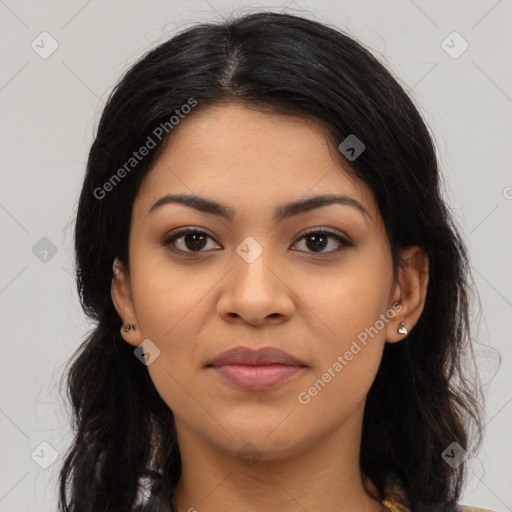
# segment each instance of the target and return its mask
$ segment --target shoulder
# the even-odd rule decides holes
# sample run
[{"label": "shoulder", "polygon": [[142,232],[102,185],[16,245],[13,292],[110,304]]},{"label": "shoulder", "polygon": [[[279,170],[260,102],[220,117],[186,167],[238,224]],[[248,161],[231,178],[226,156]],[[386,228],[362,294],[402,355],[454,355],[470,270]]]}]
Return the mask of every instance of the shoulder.
[{"label": "shoulder", "polygon": [[458,512],[495,512],[491,510],[491,509],[475,507],[467,505],[462,505],[458,504],[456,510]]},{"label": "shoulder", "polygon": [[[387,512],[412,512],[411,502],[402,480],[396,473],[389,473],[386,479],[386,483],[384,488],[382,504]],[[452,504],[449,509],[455,512],[497,512],[490,509],[457,503],[454,508]],[[430,506],[426,508],[432,512],[439,510],[447,511],[447,506],[445,505],[438,507],[430,505]]]}]

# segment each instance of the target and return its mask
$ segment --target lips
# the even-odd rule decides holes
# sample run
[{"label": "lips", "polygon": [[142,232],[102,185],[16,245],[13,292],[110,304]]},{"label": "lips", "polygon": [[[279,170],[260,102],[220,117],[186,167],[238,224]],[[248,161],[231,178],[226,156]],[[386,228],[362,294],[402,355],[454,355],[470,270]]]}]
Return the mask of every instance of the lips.
[{"label": "lips", "polygon": [[290,354],[274,347],[263,347],[256,350],[241,346],[226,351],[217,356],[208,366],[218,367],[226,365],[264,366],[271,365],[284,365],[306,367],[303,363]]},{"label": "lips", "polygon": [[207,367],[231,386],[247,391],[265,391],[276,387],[302,373],[308,368],[300,362],[297,358],[279,349],[272,347],[265,347],[255,350],[244,347],[238,347],[222,353],[213,360]]}]

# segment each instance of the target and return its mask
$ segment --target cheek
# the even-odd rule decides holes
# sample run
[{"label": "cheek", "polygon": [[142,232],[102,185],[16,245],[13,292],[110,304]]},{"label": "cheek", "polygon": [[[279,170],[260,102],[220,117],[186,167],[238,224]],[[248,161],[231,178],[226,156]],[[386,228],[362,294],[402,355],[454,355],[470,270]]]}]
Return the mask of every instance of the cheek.
[{"label": "cheek", "polygon": [[159,250],[152,254],[148,252],[147,258],[134,257],[133,261],[132,286],[133,300],[142,333],[145,337],[154,338],[163,342],[173,339],[175,335],[187,330],[194,322],[194,313],[201,309],[201,299],[216,283],[215,276],[203,270],[172,265],[163,251]]},{"label": "cheek", "polygon": [[196,397],[201,395],[201,390],[196,390],[193,376],[204,363],[204,347],[200,347],[200,338],[208,315],[204,315],[207,309],[211,313],[214,306],[209,299],[208,291],[212,290],[219,281],[220,276],[205,267],[201,271],[198,267],[173,265],[166,253],[159,250],[133,251],[131,281],[133,299],[141,335],[154,343],[160,351],[158,358],[148,367],[148,371],[158,392],[171,409],[183,410],[190,409],[191,393]]},{"label": "cheek", "polygon": [[[362,261],[354,261],[354,265],[347,265],[341,270],[327,277],[323,276],[316,281],[312,278],[311,286],[303,288],[302,293],[304,299],[314,315],[321,319],[326,327],[325,331],[334,345],[339,349],[343,348],[343,344],[355,338],[366,329],[372,327],[384,312],[388,306],[391,284],[391,269],[383,265],[374,265],[372,261],[367,265]],[[379,331],[384,331],[380,325]]]},{"label": "cheek", "polygon": [[[370,350],[361,352],[345,365],[338,366],[331,364],[314,376],[300,389],[295,398],[295,415],[301,425],[315,424],[314,429],[320,434],[334,430],[354,416],[355,411],[359,410],[361,415],[367,394],[374,380],[380,357],[380,352],[377,346]],[[321,418],[320,423],[317,418]]]},{"label": "cheek", "polygon": [[364,399],[374,379],[379,367],[385,342],[386,328],[393,315],[386,315],[391,281],[391,269],[383,265],[376,265],[372,262],[359,260],[348,271],[333,275],[329,281],[306,295],[308,304],[311,308],[310,317],[316,319],[315,323],[322,326],[322,336],[317,336],[318,356],[306,386],[301,390],[305,392],[304,400],[311,403],[306,407],[311,411],[331,407],[327,404],[335,404],[338,409],[331,414],[339,414],[351,408]]},{"label": "cheek", "polygon": [[377,273],[368,272],[364,275],[355,273],[331,280],[330,285],[317,289],[318,293],[308,296],[314,315],[321,318],[322,322],[314,321],[327,327],[321,331],[326,333],[316,339],[318,357],[308,376],[304,379],[294,398],[304,422],[317,417],[322,417],[324,424],[322,428],[328,429],[342,422],[354,412],[363,402],[373,382],[379,367],[385,342],[385,328],[391,317],[381,321],[382,314],[386,312],[388,290],[383,281],[379,282]]}]

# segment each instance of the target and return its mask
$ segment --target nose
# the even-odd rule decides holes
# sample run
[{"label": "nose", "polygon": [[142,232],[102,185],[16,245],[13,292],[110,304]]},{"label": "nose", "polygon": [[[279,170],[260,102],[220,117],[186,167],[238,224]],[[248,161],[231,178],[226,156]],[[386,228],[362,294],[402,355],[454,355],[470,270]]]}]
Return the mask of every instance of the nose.
[{"label": "nose", "polygon": [[221,294],[217,303],[217,313],[224,320],[231,323],[243,321],[255,326],[260,326],[266,323],[281,323],[292,317],[295,310],[295,306],[293,298],[294,294],[280,265],[270,258],[269,251],[265,250],[253,261],[249,262],[235,253],[232,269],[222,282]]}]

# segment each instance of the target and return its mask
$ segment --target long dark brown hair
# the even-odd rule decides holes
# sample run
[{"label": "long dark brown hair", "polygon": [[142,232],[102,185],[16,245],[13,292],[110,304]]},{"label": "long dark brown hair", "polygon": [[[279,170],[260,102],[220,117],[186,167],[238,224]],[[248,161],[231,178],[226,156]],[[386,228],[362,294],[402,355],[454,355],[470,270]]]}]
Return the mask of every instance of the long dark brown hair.
[{"label": "long dark brown hair", "polygon": [[[454,441],[468,451],[481,442],[481,392],[475,376],[467,374],[472,354],[469,317],[472,282],[465,244],[444,200],[433,139],[417,108],[394,76],[364,46],[333,26],[294,15],[270,12],[259,12],[190,27],[150,51],[129,69],[112,92],[105,107],[90,152],[76,217],[75,238],[77,284],[82,307],[95,324],[68,365],[66,391],[72,407],[75,436],[60,471],[60,509],[67,512],[170,511],[173,492],[182,470],[172,411],[158,394],[146,370],[120,335],[121,321],[111,301],[112,265],[116,257],[128,266],[128,248],[132,206],[141,182],[156,161],[166,137],[155,137],[161,127],[195,101],[190,115],[207,106],[233,102],[267,112],[288,114],[314,119],[324,124],[341,163],[372,190],[382,216],[392,252],[394,271],[399,265],[398,250],[409,245],[420,245],[428,254],[430,275],[425,306],[419,321],[408,335],[409,354],[404,358],[404,344],[386,344],[380,369],[366,399],[359,469],[382,493],[389,475],[398,474],[409,494],[414,511],[452,505],[459,499],[465,478],[465,464],[453,467],[442,458],[443,451]],[[337,145],[353,133],[366,147],[356,160],[347,160]],[[149,136],[157,143],[148,155],[126,170],[134,151],[146,143]],[[415,393],[411,392],[411,367],[415,378]],[[124,166],[121,180],[112,178]]]}]

